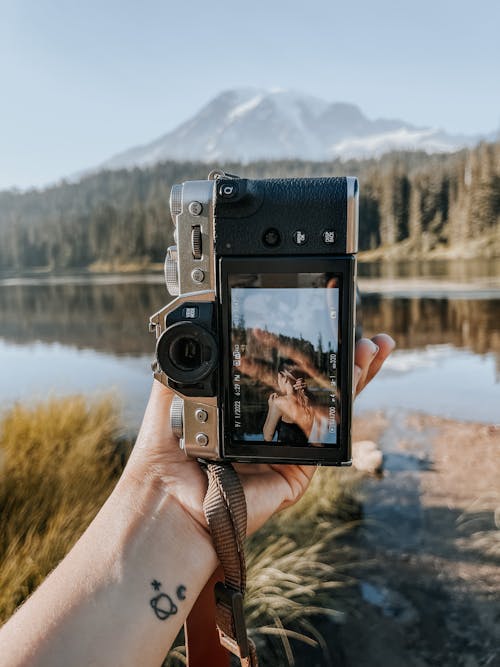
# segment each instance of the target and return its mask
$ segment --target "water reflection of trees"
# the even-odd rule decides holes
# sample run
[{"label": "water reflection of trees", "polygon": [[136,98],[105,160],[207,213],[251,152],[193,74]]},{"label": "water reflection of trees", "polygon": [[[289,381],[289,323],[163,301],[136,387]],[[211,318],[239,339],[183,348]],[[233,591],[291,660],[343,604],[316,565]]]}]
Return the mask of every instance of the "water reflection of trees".
[{"label": "water reflection of trees", "polygon": [[384,298],[379,295],[368,295],[363,298],[363,322],[365,335],[372,335],[380,331],[388,331],[394,336],[400,349],[419,348],[429,345],[449,343],[457,347],[467,347],[477,353],[495,352],[497,356],[497,363],[500,367],[500,299],[481,299],[477,300],[465,299],[429,298]]},{"label": "water reflection of trees", "polygon": [[[0,287],[0,336],[13,342],[30,343],[35,341],[54,342],[118,354],[137,355],[151,353],[154,348],[154,339],[147,331],[148,317],[170,299],[163,285],[122,283],[118,284],[49,284]],[[371,335],[379,331],[388,331],[397,339],[399,349],[422,347],[429,344],[449,343],[459,347],[468,347],[478,353],[495,352],[500,361],[500,299],[486,300],[413,298],[384,298],[378,295],[368,295],[363,298],[363,321],[365,333]]]},{"label": "water reflection of trees", "polygon": [[6,286],[0,287],[0,337],[23,344],[36,341],[55,342],[117,354],[137,355],[151,352],[154,348],[154,337],[148,333],[148,317],[163,305],[170,298],[162,285],[121,283],[123,284],[53,284]]}]

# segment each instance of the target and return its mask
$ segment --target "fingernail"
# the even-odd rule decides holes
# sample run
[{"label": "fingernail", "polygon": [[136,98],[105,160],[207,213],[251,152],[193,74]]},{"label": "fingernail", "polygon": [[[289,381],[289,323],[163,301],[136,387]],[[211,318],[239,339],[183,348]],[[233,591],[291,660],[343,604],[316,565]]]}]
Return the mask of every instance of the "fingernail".
[{"label": "fingernail", "polygon": [[359,366],[355,365],[354,368],[354,384],[357,384],[362,373],[362,370]]},{"label": "fingernail", "polygon": [[379,351],[379,346],[372,342],[373,348],[372,353],[372,357],[376,356],[376,355]]}]

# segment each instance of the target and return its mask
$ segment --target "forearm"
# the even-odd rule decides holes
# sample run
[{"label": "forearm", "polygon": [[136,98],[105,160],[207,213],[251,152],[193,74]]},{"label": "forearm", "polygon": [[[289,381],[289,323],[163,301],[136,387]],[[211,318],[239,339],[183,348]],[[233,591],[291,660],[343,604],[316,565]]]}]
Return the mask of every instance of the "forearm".
[{"label": "forearm", "polygon": [[277,424],[279,420],[279,415],[276,410],[274,406],[269,407],[265,422],[263,426],[263,436],[265,441],[272,441],[276,430]]},{"label": "forearm", "polygon": [[273,439],[275,430],[276,429],[272,430],[270,428],[265,425],[264,424],[263,431],[263,437],[265,442],[271,442]]},{"label": "forearm", "polygon": [[185,512],[160,484],[143,483],[126,473],[96,518],[68,555],[33,595],[0,631],[0,652],[4,666],[39,665],[54,667],[70,665],[160,665],[199,593],[217,565],[217,560],[208,535]]},{"label": "forearm", "polygon": [[274,430],[272,433],[269,427],[269,413],[268,415],[265,422],[263,426],[263,436],[265,441],[272,441],[272,439],[274,435]]}]

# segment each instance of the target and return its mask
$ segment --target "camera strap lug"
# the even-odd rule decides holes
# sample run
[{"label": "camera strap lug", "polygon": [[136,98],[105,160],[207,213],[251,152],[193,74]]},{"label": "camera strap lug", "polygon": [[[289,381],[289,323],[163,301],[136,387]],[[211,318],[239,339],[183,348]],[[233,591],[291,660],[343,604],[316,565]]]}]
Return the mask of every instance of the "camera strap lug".
[{"label": "camera strap lug", "polygon": [[[229,652],[238,657],[242,667],[259,667],[254,643],[248,638],[244,614],[243,602],[246,586],[246,567],[244,549],[247,521],[246,501],[240,479],[231,464],[209,463],[206,467],[208,487],[203,506],[204,511],[215,548],[221,564],[198,598],[185,624],[187,652],[187,664],[191,667],[205,667],[209,664],[215,667],[229,667]],[[217,629],[219,645],[214,647],[215,625]]]},{"label": "camera strap lug", "polygon": [[231,174],[220,169],[217,168],[210,171],[207,178],[209,180],[216,180],[220,178],[235,179],[241,178],[237,175]]}]

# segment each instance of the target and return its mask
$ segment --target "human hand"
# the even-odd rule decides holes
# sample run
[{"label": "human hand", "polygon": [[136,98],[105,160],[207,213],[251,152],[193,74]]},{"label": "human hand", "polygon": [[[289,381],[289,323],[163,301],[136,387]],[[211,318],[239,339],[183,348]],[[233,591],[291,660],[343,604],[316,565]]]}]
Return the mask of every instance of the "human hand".
[{"label": "human hand", "polygon": [[[206,476],[196,460],[190,458],[180,449],[177,437],[172,433],[170,423],[170,408],[173,392],[155,380],[136,444],[125,473],[131,475],[142,484],[150,484],[161,493],[172,496],[201,531],[209,537],[202,506],[207,486]],[[249,534],[255,531],[274,513],[295,503],[305,492],[316,469],[314,466],[283,464],[236,464],[235,468],[239,474],[245,494],[248,509],[247,530]],[[371,339],[362,338],[356,345],[354,379],[355,395],[359,394],[378,372],[386,359],[395,347],[393,339],[386,334],[379,334]]]},{"label": "human hand", "polygon": [[299,377],[293,386],[294,390],[298,391],[307,389],[307,385],[304,379]]}]

